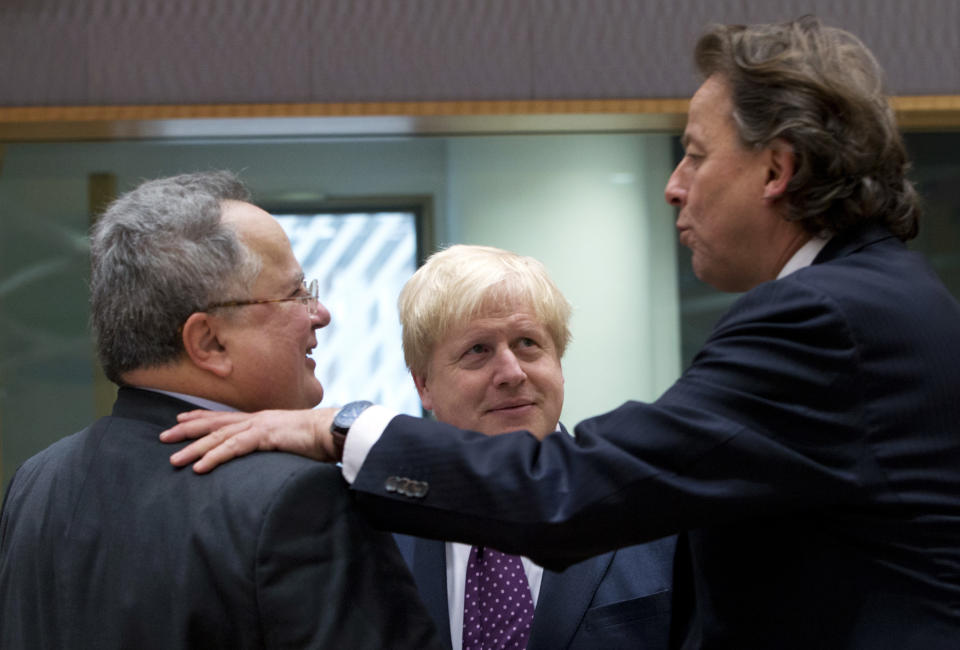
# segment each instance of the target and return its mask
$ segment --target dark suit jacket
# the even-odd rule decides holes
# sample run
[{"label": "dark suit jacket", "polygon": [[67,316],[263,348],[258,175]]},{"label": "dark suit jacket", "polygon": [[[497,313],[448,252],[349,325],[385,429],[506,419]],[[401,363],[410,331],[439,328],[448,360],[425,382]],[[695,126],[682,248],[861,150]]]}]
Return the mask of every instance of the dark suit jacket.
[{"label": "dark suit jacket", "polygon": [[405,648],[440,647],[435,630],[391,537],[371,529],[351,507],[351,499],[337,468],[283,453],[257,454],[231,463],[204,477],[169,465],[168,457],[175,447],[158,442],[157,433],[173,424],[177,413],[194,407],[184,402],[150,391],[121,389],[112,415],[62,440],[26,462],[11,480],[0,520],[0,647],[9,650],[128,648],[146,649],[199,648]]},{"label": "dark suit jacket", "polygon": [[[673,644],[690,648],[788,648],[940,649],[960,647],[960,307],[923,260],[879,226],[833,238],[811,266],[746,292],[717,324],[708,342],[679,380],[654,404],[632,402],[577,426],[577,440],[551,435],[541,442],[522,432],[492,438],[405,416],[395,417],[366,459],[353,485],[375,524],[404,533],[484,544],[530,557],[545,567],[559,568],[593,554],[686,530],[677,552],[687,579],[675,576],[673,616],[688,623]],[[426,495],[384,489],[391,475],[426,482]]]},{"label": "dark suit jacket", "polygon": [[[667,649],[670,629],[671,591],[675,536],[599,555],[569,567],[561,573],[544,570],[533,624],[527,650],[646,650]],[[451,647],[447,587],[445,542],[402,535],[396,535],[398,547],[411,570],[421,595],[447,647]]]}]

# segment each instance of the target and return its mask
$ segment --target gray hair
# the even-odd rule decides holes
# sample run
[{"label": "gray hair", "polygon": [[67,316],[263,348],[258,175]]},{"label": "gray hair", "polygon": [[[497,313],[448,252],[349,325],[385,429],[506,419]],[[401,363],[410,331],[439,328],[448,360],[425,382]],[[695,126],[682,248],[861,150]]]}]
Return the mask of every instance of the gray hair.
[{"label": "gray hair", "polygon": [[883,222],[903,241],[916,236],[920,211],[919,200],[912,183],[906,179],[908,159],[893,113],[883,89],[883,73],[872,54],[856,36],[840,29],[824,26],[814,17],[806,16],[794,21],[768,25],[723,25],[712,28],[699,39],[695,53],[696,66],[704,77],[717,74],[729,84],[739,136],[746,147],[762,148],[781,138],[792,146],[795,157],[795,171],[786,191],[789,219],[801,223],[809,232],[840,232],[865,222]]},{"label": "gray hair", "polygon": [[262,261],[243,244],[235,229],[221,222],[223,200],[249,201],[250,193],[240,180],[228,171],[187,174],[148,181],[114,201],[94,226],[91,236],[91,322],[101,363],[109,380],[121,385],[123,374],[135,369],[163,365],[176,360],[182,352],[181,327],[190,314],[237,291],[249,290],[259,273]]}]

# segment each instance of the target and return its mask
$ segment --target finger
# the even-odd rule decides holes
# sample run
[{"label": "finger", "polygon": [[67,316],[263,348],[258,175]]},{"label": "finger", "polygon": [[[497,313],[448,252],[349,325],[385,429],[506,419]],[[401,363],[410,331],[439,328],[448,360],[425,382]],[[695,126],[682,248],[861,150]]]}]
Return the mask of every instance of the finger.
[{"label": "finger", "polygon": [[250,413],[239,411],[217,411],[200,409],[190,411],[182,412],[177,415],[178,422],[185,422],[200,421],[213,422],[221,424],[225,424],[245,419],[251,417]]},{"label": "finger", "polygon": [[193,470],[199,475],[210,471],[219,465],[233,459],[256,451],[270,448],[265,442],[252,431],[244,431],[225,440],[205,453],[202,458],[193,464]]},{"label": "finger", "polygon": [[199,459],[211,450],[225,441],[249,428],[249,422],[241,421],[218,429],[196,440],[184,448],[177,451],[170,456],[170,462],[175,466],[183,466]]},{"label": "finger", "polygon": [[198,438],[207,434],[211,429],[210,423],[205,420],[188,422],[178,424],[171,428],[161,432],[159,435],[160,440],[166,443],[179,442],[184,440]]},{"label": "finger", "polygon": [[183,422],[206,417],[213,415],[222,414],[222,413],[215,411],[211,411],[203,409],[197,409],[189,411],[182,412],[177,415],[177,419],[179,422]]},{"label": "finger", "polygon": [[212,431],[247,418],[249,414],[241,413],[227,413],[199,410],[179,414],[178,419],[180,423],[160,433],[160,441],[168,443],[197,438],[206,435]]}]

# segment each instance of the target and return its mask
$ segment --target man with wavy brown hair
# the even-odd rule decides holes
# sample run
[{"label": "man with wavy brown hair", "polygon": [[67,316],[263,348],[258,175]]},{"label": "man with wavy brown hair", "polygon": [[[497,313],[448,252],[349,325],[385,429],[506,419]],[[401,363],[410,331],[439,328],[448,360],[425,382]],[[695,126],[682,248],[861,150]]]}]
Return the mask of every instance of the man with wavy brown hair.
[{"label": "man with wavy brown hair", "polygon": [[[576,426],[577,439],[516,433],[489,438],[370,407],[347,430],[342,468],[367,516],[378,525],[408,533],[469,541],[527,555],[548,568],[558,568],[595,553],[681,531],[674,584],[675,647],[758,649],[956,649],[960,630],[960,306],[921,257],[903,244],[917,232],[917,198],[906,176],[907,162],[874,58],[855,36],[806,18],[784,24],[714,27],[698,42],[696,58],[705,80],[692,99],[683,139],[685,154],[666,186],[666,199],[678,208],[677,227],[699,278],[722,290],[746,292],[718,322],[705,345],[678,381],[652,404],[633,402]],[[330,425],[335,411],[296,414],[306,429],[270,439],[270,417],[223,445],[217,443],[244,426],[215,420],[184,426],[174,436],[221,428],[173,460],[180,463],[212,449],[195,468],[202,472],[243,450],[264,446],[299,447],[306,438],[319,459],[336,456]],[[401,479],[423,487],[416,491],[395,489]]]},{"label": "man with wavy brown hair", "polygon": [[[873,223],[904,242],[917,234],[919,210],[917,193],[906,176],[907,160],[901,137],[882,85],[882,72],[872,55],[854,35],[807,18],[781,25],[719,26],[700,38],[694,56],[705,81],[692,100],[683,142],[686,153],[666,186],[666,199],[681,210],[677,225],[682,242],[692,250],[696,276],[723,291],[745,291],[797,268],[802,259],[810,262],[832,236],[845,237]],[[805,252],[787,268],[786,263],[804,246]]]}]

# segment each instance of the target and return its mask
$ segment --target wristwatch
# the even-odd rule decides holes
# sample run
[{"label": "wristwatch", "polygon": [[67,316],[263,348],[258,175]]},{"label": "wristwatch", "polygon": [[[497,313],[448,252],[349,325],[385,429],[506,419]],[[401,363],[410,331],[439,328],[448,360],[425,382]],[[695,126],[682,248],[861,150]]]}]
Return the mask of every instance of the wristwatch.
[{"label": "wristwatch", "polygon": [[362,412],[372,405],[372,402],[365,400],[360,400],[347,403],[337,412],[332,421],[330,431],[335,436],[340,436],[345,438],[350,428]]}]

